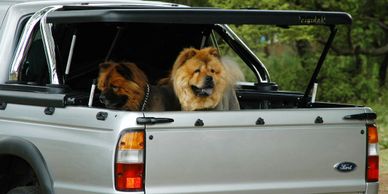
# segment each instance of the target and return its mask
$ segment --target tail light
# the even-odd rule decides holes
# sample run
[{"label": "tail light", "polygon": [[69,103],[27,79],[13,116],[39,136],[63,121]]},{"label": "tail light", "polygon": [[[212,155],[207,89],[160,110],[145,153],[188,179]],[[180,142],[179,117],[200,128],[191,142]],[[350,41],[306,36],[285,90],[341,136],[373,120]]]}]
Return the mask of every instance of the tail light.
[{"label": "tail light", "polygon": [[367,168],[367,177],[366,177],[368,182],[377,182],[379,178],[379,165],[378,146],[378,134],[376,125],[372,124],[374,125],[367,125],[368,143],[368,149]]},{"label": "tail light", "polygon": [[118,143],[117,148],[115,168],[115,180],[116,190],[123,191],[144,191],[144,131],[130,131],[122,135]]}]

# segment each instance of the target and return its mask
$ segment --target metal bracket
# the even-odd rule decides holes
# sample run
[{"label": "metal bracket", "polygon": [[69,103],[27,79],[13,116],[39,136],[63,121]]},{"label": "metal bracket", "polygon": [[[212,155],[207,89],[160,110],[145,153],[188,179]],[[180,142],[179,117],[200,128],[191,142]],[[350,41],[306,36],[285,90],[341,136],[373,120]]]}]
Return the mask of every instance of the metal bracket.
[{"label": "metal bracket", "polygon": [[5,102],[0,102],[0,110],[5,110],[7,106],[7,103]]},{"label": "metal bracket", "polygon": [[318,116],[315,120],[315,123],[318,124],[322,124],[324,122],[322,117]]},{"label": "metal bracket", "polygon": [[53,115],[55,111],[55,107],[46,107],[44,111],[45,114],[48,115]]},{"label": "metal bracket", "polygon": [[108,118],[108,113],[106,112],[98,112],[96,116],[96,119],[99,120],[103,121],[106,120],[107,116]]},{"label": "metal bracket", "polygon": [[264,119],[260,117],[259,117],[256,122],[256,125],[264,125],[265,123]]},{"label": "metal bracket", "polygon": [[199,119],[197,119],[194,125],[194,126],[199,127],[205,126],[204,125],[204,124],[203,120]]}]

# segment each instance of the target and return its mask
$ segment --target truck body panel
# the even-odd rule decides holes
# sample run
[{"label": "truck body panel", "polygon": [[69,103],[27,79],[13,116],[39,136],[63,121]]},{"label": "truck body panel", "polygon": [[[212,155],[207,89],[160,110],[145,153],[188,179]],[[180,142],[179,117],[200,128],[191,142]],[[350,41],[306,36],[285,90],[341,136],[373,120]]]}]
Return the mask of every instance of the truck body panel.
[{"label": "truck body panel", "polygon": [[[54,186],[56,193],[110,193],[114,190],[113,167],[115,156],[116,143],[121,133],[126,130],[143,129],[143,126],[138,126],[133,118],[142,117],[142,113],[115,111],[78,107],[56,108],[54,115],[45,115],[44,111],[46,107],[8,104],[6,110],[0,112],[0,138],[5,136],[15,136],[24,138],[33,143],[39,150],[47,163],[49,171],[55,181]],[[104,121],[96,120],[96,114],[102,111],[107,112],[109,117]]]},{"label": "truck body panel", "polygon": [[[364,121],[346,121],[342,118],[349,114],[358,114],[366,111],[361,108],[348,109],[270,110],[230,112],[204,112],[172,114],[162,113],[145,113],[145,117],[166,117],[173,118],[174,122],[170,124],[146,125],[146,193],[283,193],[303,193],[362,192],[365,188],[365,172],[366,138]],[[355,163],[359,168],[347,173],[337,171],[333,166],[344,161]],[[258,118],[262,118],[266,124],[256,126],[255,122]],[[204,126],[194,126],[197,119],[202,119]],[[314,123],[318,116],[323,119],[323,123]],[[148,136],[153,136],[152,141]]]}]

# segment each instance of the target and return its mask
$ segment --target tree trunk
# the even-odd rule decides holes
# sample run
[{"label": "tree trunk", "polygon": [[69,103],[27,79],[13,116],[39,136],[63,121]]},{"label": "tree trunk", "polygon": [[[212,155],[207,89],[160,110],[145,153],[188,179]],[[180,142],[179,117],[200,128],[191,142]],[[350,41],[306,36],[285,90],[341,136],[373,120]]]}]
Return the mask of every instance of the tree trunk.
[{"label": "tree trunk", "polygon": [[386,81],[386,76],[388,64],[388,54],[385,54],[385,56],[380,66],[379,73],[379,82],[380,86],[384,86]]},{"label": "tree trunk", "polygon": [[298,55],[298,56],[302,57],[305,56],[306,53],[311,50],[311,46],[309,41],[305,40],[300,40],[296,41],[296,47]]},{"label": "tree trunk", "polygon": [[355,64],[355,68],[352,73],[354,75],[355,75],[359,74],[362,70],[362,60],[360,54],[360,47],[358,46],[357,45],[355,49],[354,50],[355,55],[354,53]]}]

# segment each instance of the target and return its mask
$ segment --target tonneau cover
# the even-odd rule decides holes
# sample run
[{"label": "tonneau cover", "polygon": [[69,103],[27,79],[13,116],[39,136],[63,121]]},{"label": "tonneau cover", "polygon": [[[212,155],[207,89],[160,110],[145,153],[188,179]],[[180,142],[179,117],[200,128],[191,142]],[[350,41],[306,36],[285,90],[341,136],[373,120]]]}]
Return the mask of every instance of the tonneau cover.
[{"label": "tonneau cover", "polygon": [[351,24],[352,20],[351,16],[347,13],[343,12],[300,11],[270,10],[260,10],[242,9],[238,10],[228,9],[196,8],[150,8],[128,7],[123,6],[115,7],[105,7],[97,6],[93,7],[85,6],[65,6],[62,11],[57,11],[50,14],[48,18],[48,22],[60,23],[62,22],[66,23],[99,22],[128,22],[151,23],[166,23],[199,24],[256,24],[289,25],[326,25]]}]

